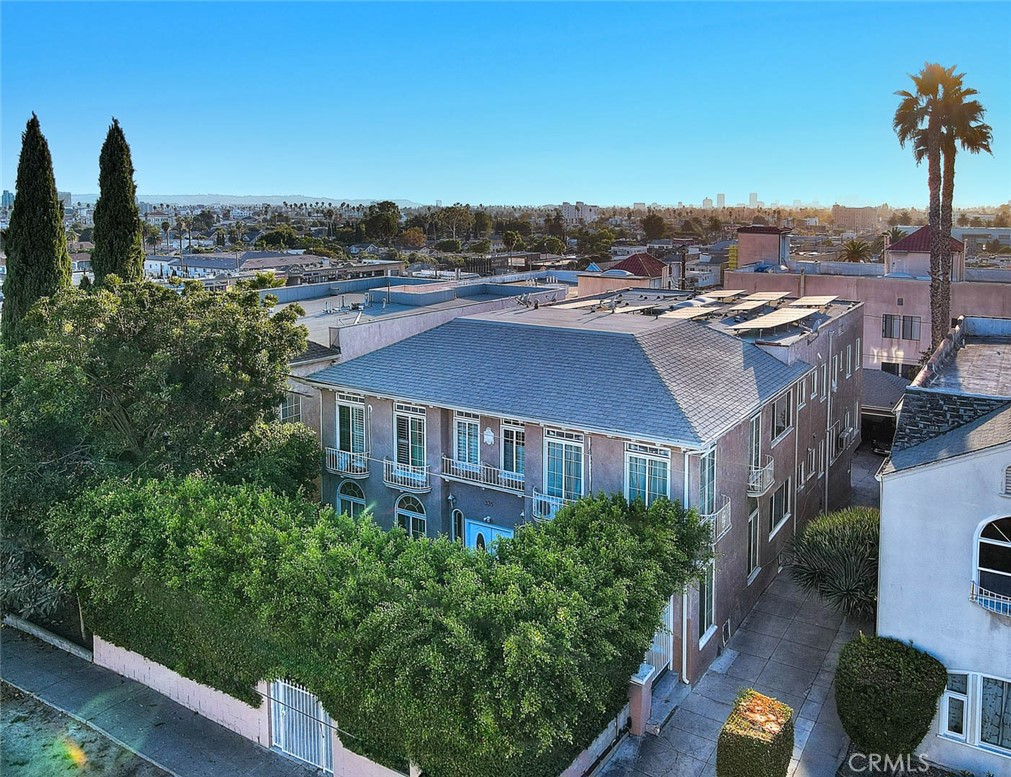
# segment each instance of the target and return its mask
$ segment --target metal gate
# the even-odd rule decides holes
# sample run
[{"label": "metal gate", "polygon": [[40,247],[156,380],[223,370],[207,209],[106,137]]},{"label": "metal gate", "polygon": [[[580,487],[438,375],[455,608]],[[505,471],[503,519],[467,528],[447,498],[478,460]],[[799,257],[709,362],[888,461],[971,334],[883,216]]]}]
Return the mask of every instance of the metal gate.
[{"label": "metal gate", "polygon": [[669,668],[673,659],[673,624],[672,620],[673,610],[673,596],[666,605],[662,614],[662,625],[656,633],[652,644],[644,658],[644,662],[654,666],[658,675],[662,673]]},{"label": "metal gate", "polygon": [[332,721],[316,697],[301,686],[280,680],[272,683],[271,698],[271,722],[272,744],[287,755],[333,774],[333,754]]}]

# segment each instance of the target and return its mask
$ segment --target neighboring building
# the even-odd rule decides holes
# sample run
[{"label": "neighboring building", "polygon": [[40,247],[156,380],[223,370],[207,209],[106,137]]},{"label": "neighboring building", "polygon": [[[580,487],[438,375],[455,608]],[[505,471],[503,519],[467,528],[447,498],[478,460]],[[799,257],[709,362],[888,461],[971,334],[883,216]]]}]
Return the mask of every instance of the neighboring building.
[{"label": "neighboring building", "polygon": [[763,226],[755,225],[739,228],[737,232],[738,245],[737,258],[737,267],[743,267],[754,264],[767,264],[777,266],[784,264],[790,255],[790,234],[791,230],[773,226]]},{"label": "neighboring building", "polygon": [[12,208],[14,201],[14,194],[7,190],[3,190],[2,196],[2,200],[0,200],[0,207],[5,208]]},{"label": "neighboring building", "polygon": [[717,560],[703,583],[672,599],[664,616],[672,631],[660,631],[648,658],[659,670],[673,669],[684,682],[696,682],[781,567],[781,556],[794,532],[816,513],[848,501],[850,455],[856,444],[860,384],[859,337],[862,308],[859,303],[772,299],[727,301],[722,295],[690,301],[680,294],[634,288],[611,300],[575,300],[548,307],[508,307],[499,311],[458,319],[308,376],[303,382],[322,391],[322,440],[326,454],[322,484],[323,500],[355,515],[368,507],[381,527],[401,526],[415,537],[446,535],[474,548],[485,548],[527,522],[551,519],[566,502],[602,490],[651,501],[663,495],[694,507],[713,523]]},{"label": "neighboring building", "polygon": [[713,208],[713,200],[707,197],[703,199],[702,204],[702,208],[707,210]]},{"label": "neighboring building", "polygon": [[[749,292],[781,291],[796,295],[836,295],[843,298],[861,300],[865,303],[863,350],[864,365],[869,368],[886,370],[911,379],[915,376],[930,345],[931,319],[928,278],[886,276],[882,264],[866,263],[789,261],[789,272],[756,272],[754,267],[725,272],[724,283],[730,288],[743,289]],[[975,280],[979,272],[970,268],[966,270],[967,280],[951,283],[951,313],[953,317],[968,315],[1011,317],[1011,272],[998,270],[989,271],[994,277],[983,276]]]},{"label": "neighboring building", "polygon": [[725,207],[725,193],[717,193],[717,208],[722,209]]},{"label": "neighboring building", "polygon": [[[930,279],[930,230],[928,226],[924,226],[893,243],[888,245],[885,251],[885,275],[901,274],[903,275]],[[950,277],[952,281],[965,281],[964,245],[954,238],[948,238],[952,254],[952,268]]]},{"label": "neighboring building", "polygon": [[72,192],[57,191],[59,202],[64,206],[65,211],[69,211],[72,206]]},{"label": "neighboring building", "polygon": [[753,209],[757,208],[759,204],[758,199],[758,194],[754,192],[749,194],[749,208]]},{"label": "neighboring building", "polygon": [[910,643],[938,659],[948,670],[948,685],[921,751],[932,761],[966,773],[1004,775],[1011,773],[1011,349],[1011,319],[962,318],[905,393],[891,454],[881,469],[881,526],[877,634]]},{"label": "neighboring building", "polygon": [[648,245],[612,245],[610,252],[611,257],[615,259],[621,259],[639,253],[648,253]]},{"label": "neighboring building", "polygon": [[563,202],[560,209],[563,219],[566,225],[572,226],[591,223],[597,220],[599,216],[598,208],[594,206],[588,205],[578,200],[574,205],[567,202]]},{"label": "neighboring building", "polygon": [[868,231],[877,229],[879,221],[877,207],[848,207],[835,204],[832,208],[832,215],[833,225],[838,228],[860,231]]},{"label": "neighboring building", "polygon": [[643,277],[658,280],[661,288],[669,288],[669,270],[668,265],[651,254],[646,252],[631,254],[609,268],[612,273],[616,271],[624,272],[634,276]]}]

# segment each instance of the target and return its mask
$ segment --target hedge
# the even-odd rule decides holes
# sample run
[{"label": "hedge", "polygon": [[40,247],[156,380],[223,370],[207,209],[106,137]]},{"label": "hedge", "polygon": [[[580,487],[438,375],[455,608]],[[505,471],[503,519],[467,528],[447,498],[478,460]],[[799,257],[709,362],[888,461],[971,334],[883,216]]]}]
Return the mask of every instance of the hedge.
[{"label": "hedge", "polygon": [[857,748],[863,752],[894,756],[911,755],[927,734],[936,711],[938,701],[947,684],[947,674],[944,666],[932,656],[898,640],[860,634],[845,645],[841,652],[835,678],[835,698],[839,716],[845,730]]},{"label": "hedge", "polygon": [[729,716],[718,737],[716,769],[717,777],[786,777],[794,745],[794,712],[788,705],[750,689],[745,689],[737,698]]},{"label": "hedge", "polygon": [[64,561],[68,583],[80,593],[89,623],[103,638],[255,705],[260,703],[253,686],[260,680],[286,677],[309,687],[345,733],[344,745],[402,769],[409,758],[431,775],[549,775],[563,770],[627,701],[627,683],[652,640],[665,599],[700,574],[710,555],[708,530],[693,513],[665,500],[646,508],[617,497],[590,497],[560,511],[553,521],[520,529],[493,554],[468,550],[446,538],[411,540],[400,530],[386,532],[366,518],[352,519],[311,502],[193,477],[182,480],[109,483],[52,512],[48,532]]},{"label": "hedge", "polygon": [[871,618],[875,614],[878,581],[879,511],[873,508],[855,507],[835,512],[812,521],[793,541],[789,553],[788,566],[792,577],[804,588],[815,592],[836,610],[856,618]]}]

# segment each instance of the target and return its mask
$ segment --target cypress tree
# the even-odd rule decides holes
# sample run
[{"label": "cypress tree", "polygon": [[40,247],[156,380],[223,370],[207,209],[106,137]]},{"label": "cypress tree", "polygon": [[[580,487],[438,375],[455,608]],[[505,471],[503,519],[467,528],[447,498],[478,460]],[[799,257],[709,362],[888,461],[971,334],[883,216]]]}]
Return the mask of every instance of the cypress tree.
[{"label": "cypress tree", "polygon": [[118,121],[114,118],[100,153],[99,197],[94,210],[94,248],[91,260],[95,284],[101,284],[107,275],[115,274],[123,281],[143,280],[144,275],[143,264],[144,258],[141,221],[136,200],[136,189],[130,150]]},{"label": "cypress tree", "polygon": [[48,144],[41,131],[37,116],[33,113],[22,135],[22,147],[16,179],[16,193],[5,242],[7,258],[7,276],[3,287],[4,297],[0,330],[5,341],[12,342],[16,337],[17,327],[30,307],[40,298],[51,296],[60,289],[70,287],[72,274],[63,221],[63,209],[58,196]]}]

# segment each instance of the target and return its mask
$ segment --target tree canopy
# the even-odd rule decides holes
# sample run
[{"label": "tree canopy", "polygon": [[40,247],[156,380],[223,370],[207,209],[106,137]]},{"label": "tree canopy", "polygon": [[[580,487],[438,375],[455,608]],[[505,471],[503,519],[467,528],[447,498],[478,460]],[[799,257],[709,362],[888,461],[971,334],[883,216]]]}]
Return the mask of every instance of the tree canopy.
[{"label": "tree canopy", "polygon": [[22,146],[16,178],[16,193],[9,224],[4,236],[4,247],[7,257],[7,274],[3,286],[4,300],[0,332],[6,342],[13,342],[23,318],[34,303],[41,298],[50,296],[71,285],[71,264],[63,222],[63,209],[58,197],[48,143],[42,133],[38,118],[33,114],[22,135]]}]

